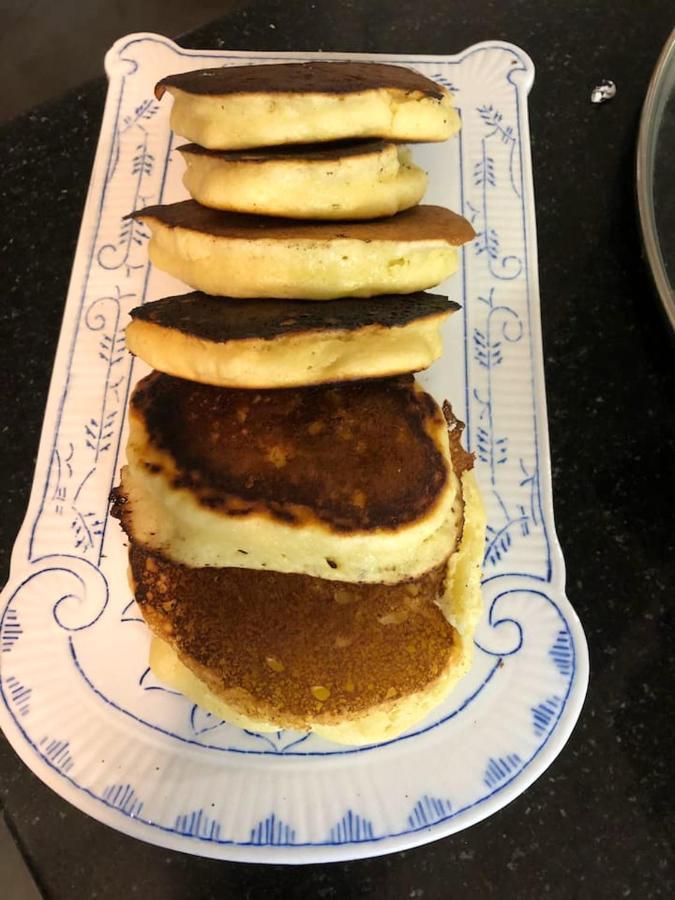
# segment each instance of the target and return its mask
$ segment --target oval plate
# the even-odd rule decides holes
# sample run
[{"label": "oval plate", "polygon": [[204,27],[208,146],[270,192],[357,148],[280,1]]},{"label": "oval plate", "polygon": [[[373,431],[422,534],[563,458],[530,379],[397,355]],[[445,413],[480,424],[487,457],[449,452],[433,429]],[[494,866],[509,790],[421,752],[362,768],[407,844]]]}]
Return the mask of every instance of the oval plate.
[{"label": "oval plate", "polygon": [[155,681],[147,666],[148,634],[127,587],[125,549],[119,528],[107,515],[108,497],[124,458],[126,399],[144,368],[124,351],[124,328],[130,307],[181,290],[184,286],[148,265],[145,226],[123,217],[134,207],[182,199],[181,164],[169,126],[169,103],[156,103],[152,85],[165,73],[207,66],[309,59],[314,55],[186,51],[159,35],[137,34],[118,40],[106,57],[109,91],[65,312],[28,513],[14,549],[10,581],[0,601],[0,725],[20,757],[42,780],[81,810],[127,834],[174,849],[225,859],[295,863],[350,859],[400,850],[462,830],[509,803],[541,774],[561,750],[579,714],[587,686],[588,660],[584,633],[564,593],[564,566],[553,525],[539,310],[533,197],[526,99],[533,80],[533,64],[519,48],[498,42],[483,42],[454,57],[351,55],[412,65],[452,89],[464,123],[460,136],[444,144],[417,147],[416,157],[430,172],[429,200],[461,211],[473,222],[477,240],[465,249],[460,273],[439,289],[463,305],[446,327],[445,356],[421,379],[439,400],[448,397],[467,424],[466,440],[475,453],[489,517],[484,569],[485,616],[477,632],[474,668],[441,708],[412,731],[382,745],[349,749],[297,733],[258,734],[227,726]]}]

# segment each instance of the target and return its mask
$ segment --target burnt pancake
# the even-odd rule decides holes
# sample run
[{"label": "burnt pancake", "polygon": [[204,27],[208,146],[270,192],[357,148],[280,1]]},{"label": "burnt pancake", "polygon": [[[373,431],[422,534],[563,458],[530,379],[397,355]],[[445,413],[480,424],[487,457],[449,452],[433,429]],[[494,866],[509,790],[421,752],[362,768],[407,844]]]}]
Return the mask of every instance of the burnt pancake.
[{"label": "burnt pancake", "polygon": [[439,100],[445,96],[446,88],[411,69],[396,65],[366,62],[354,62],[312,61],[312,62],[257,65],[225,66],[197,70],[166,76],[158,82],[155,88],[155,96],[160,100],[166,89],[177,88],[189,94],[223,96],[235,94],[312,94],[345,95],[369,90],[392,89],[407,93],[415,93]]},{"label": "burnt pancake", "polygon": [[156,676],[218,716],[240,726],[263,730],[290,728],[313,731],[339,742],[355,744],[389,739],[417,722],[442,700],[470,665],[474,629],[480,614],[480,565],[484,536],[484,519],[471,471],[462,472],[465,515],[461,540],[445,561],[421,577],[397,585],[351,584],[299,575],[231,568],[187,568],[131,543],[129,574],[142,615],[156,636],[149,660]]},{"label": "burnt pancake", "polygon": [[444,427],[437,407],[429,395],[415,393],[410,379],[272,391],[221,389],[154,373],[141,382],[132,395],[130,411],[133,421],[142,420],[150,445],[172,462],[164,464],[176,487],[189,489],[208,509],[245,514],[244,507],[266,507],[272,517],[288,523],[305,517],[316,518],[335,530],[360,531],[394,527],[423,515],[447,484],[448,465],[430,433],[434,425]]},{"label": "burnt pancake", "polygon": [[207,207],[229,211],[304,219],[367,219],[392,215],[419,203],[426,188],[427,174],[412,162],[410,151],[405,147],[390,142],[364,140],[262,148],[257,150],[217,151],[190,144],[178,148],[186,163],[183,182],[191,197]]},{"label": "burnt pancake", "polygon": [[130,398],[128,466],[120,485],[125,501],[120,511],[125,529],[135,541],[182,564],[265,568],[348,581],[395,582],[422,574],[444,560],[458,533],[461,502],[446,422],[436,403],[409,377],[277,390],[235,390],[198,384],[155,372],[140,382]]},{"label": "burnt pancake", "polygon": [[209,294],[242,298],[268,297],[323,300],[351,296],[367,297],[390,293],[410,293],[436,285],[455,271],[458,263],[457,248],[476,236],[471,224],[461,216],[439,206],[417,206],[387,218],[370,221],[311,222],[239,214],[210,209],[192,200],[145,208],[130,215],[148,224],[152,234],[149,246],[150,260],[160,269]]},{"label": "burnt pancake", "polygon": [[366,137],[416,141],[442,141],[459,129],[459,118],[452,105],[452,97],[445,87],[408,68],[380,63],[314,61],[310,62],[261,65],[227,66],[169,75],[158,82],[154,91],[159,100],[167,90],[175,99],[170,124],[177,133],[203,146],[218,149],[232,149]]},{"label": "burnt pancake", "polygon": [[439,329],[446,318],[459,307],[444,297],[420,292],[409,295],[387,295],[374,298],[368,303],[352,298],[318,302],[284,300],[216,298],[197,292],[151,302],[131,310],[131,321],[126,330],[126,347],[156,370],[193,381],[225,387],[262,388],[300,386],[396,375],[424,369],[442,354],[442,344]]}]

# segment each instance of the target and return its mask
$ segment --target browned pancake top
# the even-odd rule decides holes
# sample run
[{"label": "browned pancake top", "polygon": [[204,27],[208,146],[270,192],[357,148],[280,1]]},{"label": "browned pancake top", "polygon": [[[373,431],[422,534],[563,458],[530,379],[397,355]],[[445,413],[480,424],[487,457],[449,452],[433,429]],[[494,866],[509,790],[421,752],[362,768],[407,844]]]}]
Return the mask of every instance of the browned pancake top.
[{"label": "browned pancake top", "polygon": [[167,87],[175,87],[187,93],[203,95],[223,95],[253,93],[273,94],[298,93],[348,94],[371,90],[386,89],[422,94],[439,100],[446,94],[442,86],[411,69],[395,65],[381,63],[316,61],[312,62],[233,66],[203,69],[171,75],[160,80],[155,87],[155,94],[158,99],[162,97]]},{"label": "browned pancake top", "polygon": [[415,580],[397,585],[349,584],[300,575],[231,568],[189,568],[165,560],[131,544],[130,560],[136,598],[151,628],[176,648],[187,664],[223,698],[235,700],[237,708],[245,714],[281,718],[284,725],[300,727],[316,715],[346,717],[363,712],[380,703],[401,698],[426,687],[442,673],[453,651],[454,631],[435,602],[444,589],[445,564]]},{"label": "browned pancake top", "polygon": [[273,161],[339,161],[340,159],[361,156],[366,156],[377,153],[393,143],[379,140],[344,140],[331,142],[288,145],[242,150],[218,150],[205,148],[195,143],[189,143],[176,148],[185,155],[214,157],[231,162],[246,162],[263,163]]},{"label": "browned pancake top", "polygon": [[447,483],[448,465],[429,432],[446,426],[439,408],[429,395],[415,391],[412,376],[293,389],[263,390],[228,389],[194,383],[155,372],[140,382],[131,399],[132,413],[142,418],[152,446],[168,454],[175,464],[175,471],[166,473],[177,487],[189,488],[202,505],[234,515],[248,515],[257,510],[290,524],[316,518],[338,531],[366,531],[379,528],[394,529],[426,515]]},{"label": "browned pancake top", "polygon": [[271,340],[279,337],[316,332],[355,331],[370,327],[391,328],[402,327],[414,321],[436,316],[441,317],[459,309],[458,305],[441,296],[422,292],[405,295],[383,295],[370,299],[367,303],[357,298],[345,298],[329,301],[311,301],[217,298],[196,291],[183,295],[165,298],[136,308],[131,311],[131,318],[215,343],[254,339]]},{"label": "browned pancake top", "polygon": [[134,218],[156,220],[170,228],[178,227],[228,239],[246,239],[330,241],[343,238],[366,241],[413,241],[442,240],[453,246],[463,245],[476,235],[468,220],[446,208],[430,205],[420,205],[386,218],[369,221],[338,221],[322,222],[286,219],[221,211],[202,206],[192,199],[171,204],[151,206],[131,213]]}]

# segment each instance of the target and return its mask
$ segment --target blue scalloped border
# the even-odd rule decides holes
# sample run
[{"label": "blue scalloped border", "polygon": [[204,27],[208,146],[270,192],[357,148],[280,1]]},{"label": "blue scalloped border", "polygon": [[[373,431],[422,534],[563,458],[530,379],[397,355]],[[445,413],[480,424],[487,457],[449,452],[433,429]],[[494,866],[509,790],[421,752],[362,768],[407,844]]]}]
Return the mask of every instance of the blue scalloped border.
[{"label": "blue scalloped border", "polygon": [[[109,785],[101,796],[78,782],[58,765],[49,749],[54,741],[43,750],[41,745],[45,740],[37,744],[28,734],[9,703],[2,677],[0,677],[0,695],[6,709],[24,738],[47,766],[64,778],[75,788],[83,792],[93,799],[147,826],[166,832],[173,833],[212,843],[246,847],[255,846],[301,847],[310,846],[335,846],[347,843],[366,843],[404,836],[432,827],[429,823],[416,824],[412,813],[408,820],[409,828],[385,834],[338,840],[334,837],[319,841],[294,842],[294,830],[292,840],[285,842],[275,839],[274,843],[264,844],[257,838],[246,841],[239,841],[220,837],[220,828],[211,830],[206,834],[198,832],[188,833],[173,826],[167,826],[143,817],[140,813],[143,805],[139,798],[134,795],[134,802],[130,807],[126,804],[120,806],[111,800]],[[562,716],[576,679],[576,648],[571,628],[565,616],[556,602],[541,590],[519,588],[505,591],[495,597],[492,606],[506,594],[526,591],[542,598],[553,607],[564,627],[560,630],[569,635],[570,663],[570,675],[566,690],[556,714],[552,715],[545,736],[534,752],[524,762],[519,756],[516,761],[509,759],[500,772],[499,764],[490,758],[484,782],[491,790],[476,800],[456,809],[450,809],[434,822],[433,826],[443,823],[487,801],[507,786],[529,766],[547,744]],[[24,582],[15,589],[6,605],[0,623],[0,634],[11,603],[23,586]],[[503,656],[499,656],[490,676],[498,669]],[[345,755],[357,752],[359,748],[337,752]],[[386,743],[394,743],[415,735],[401,737]],[[117,709],[134,718],[130,712],[112,704]],[[427,731],[443,723],[439,722],[422,731]],[[72,652],[72,638],[68,637],[69,643]],[[92,686],[93,690],[100,696],[100,692]],[[492,773],[488,779],[488,770]],[[31,578],[40,573],[34,573]],[[387,746],[382,744],[375,747]]]}]

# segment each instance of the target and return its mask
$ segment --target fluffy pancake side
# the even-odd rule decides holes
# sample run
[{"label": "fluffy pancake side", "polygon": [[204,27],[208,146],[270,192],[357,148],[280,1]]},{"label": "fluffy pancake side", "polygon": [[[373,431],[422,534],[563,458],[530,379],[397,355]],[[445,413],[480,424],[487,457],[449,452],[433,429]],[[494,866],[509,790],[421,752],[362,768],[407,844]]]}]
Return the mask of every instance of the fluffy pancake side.
[{"label": "fluffy pancake side", "polygon": [[323,145],[309,145],[305,156],[301,153],[303,145],[252,151],[211,151],[193,144],[178,148],[187,163],[183,181],[191,197],[205,206],[228,211],[304,219],[367,219],[393,215],[418,203],[424,194],[427,181],[425,172],[413,163],[409,149],[391,143],[363,141]]},{"label": "fluffy pancake side", "polygon": [[375,298],[368,304],[349,298],[332,301],[237,300],[230,298],[214,298],[199,292],[148,303],[131,311],[132,322],[126,328],[126,347],[158,371],[200,383],[239,388],[269,388],[298,386],[390,376],[424,369],[441,355],[442,345],[439,330],[443,320],[459,307],[442,297],[428,294],[396,295]]},{"label": "fluffy pancake side", "polygon": [[320,62],[224,67],[167,76],[156,85],[155,93],[159,99],[166,90],[174,97],[170,125],[179,134],[204,147],[219,149],[233,149],[367,137],[412,141],[443,141],[459,129],[459,118],[447,89],[414,71],[398,66],[374,63]]},{"label": "fluffy pancake side", "polygon": [[238,214],[209,209],[191,200],[137,211],[131,214],[148,225],[151,232],[149,251],[152,264],[192,286],[210,294],[243,298],[266,297],[321,300],[355,296],[366,297],[390,293],[409,293],[437,285],[456,270],[458,262],[457,248],[476,236],[472,227],[463,217],[437,206],[417,206],[387,218],[365,222],[308,222]]}]

